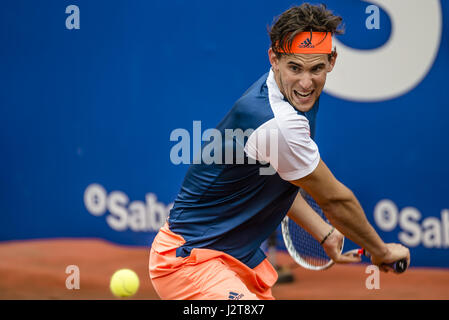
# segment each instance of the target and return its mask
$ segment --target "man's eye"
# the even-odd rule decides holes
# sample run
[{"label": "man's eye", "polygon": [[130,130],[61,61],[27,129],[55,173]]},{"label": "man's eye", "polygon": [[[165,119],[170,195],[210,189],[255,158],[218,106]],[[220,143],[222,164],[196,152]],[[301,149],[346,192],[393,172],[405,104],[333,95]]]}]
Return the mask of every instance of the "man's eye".
[{"label": "man's eye", "polygon": [[314,72],[318,72],[322,70],[323,68],[323,66],[319,66],[315,67],[311,70]]},{"label": "man's eye", "polygon": [[296,66],[290,66],[290,68],[291,70],[297,72],[295,71],[299,71],[299,68]]}]

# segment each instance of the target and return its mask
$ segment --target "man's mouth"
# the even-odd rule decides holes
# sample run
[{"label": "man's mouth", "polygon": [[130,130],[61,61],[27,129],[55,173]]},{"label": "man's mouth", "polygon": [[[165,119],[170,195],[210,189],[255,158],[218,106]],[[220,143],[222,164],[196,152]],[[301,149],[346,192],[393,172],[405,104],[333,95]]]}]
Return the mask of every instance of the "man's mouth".
[{"label": "man's mouth", "polygon": [[300,92],[296,90],[294,90],[295,95],[299,97],[304,98],[311,96],[313,94],[314,90],[307,92]]}]

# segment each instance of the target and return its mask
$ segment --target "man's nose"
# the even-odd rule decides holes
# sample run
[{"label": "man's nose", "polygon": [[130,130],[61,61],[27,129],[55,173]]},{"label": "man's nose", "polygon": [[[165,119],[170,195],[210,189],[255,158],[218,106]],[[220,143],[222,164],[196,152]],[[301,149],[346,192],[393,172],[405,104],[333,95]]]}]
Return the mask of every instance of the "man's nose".
[{"label": "man's nose", "polygon": [[312,79],[310,75],[305,75],[300,79],[299,84],[302,89],[304,89],[304,91],[308,91],[312,89],[313,85]]}]

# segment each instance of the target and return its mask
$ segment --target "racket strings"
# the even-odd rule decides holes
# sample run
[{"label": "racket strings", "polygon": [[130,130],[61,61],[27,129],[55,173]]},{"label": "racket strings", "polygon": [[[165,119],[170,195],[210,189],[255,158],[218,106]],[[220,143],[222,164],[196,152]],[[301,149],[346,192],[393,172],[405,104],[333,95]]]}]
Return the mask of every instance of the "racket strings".
[{"label": "racket strings", "polygon": [[[309,233],[297,225],[293,220],[289,219],[288,222],[288,230],[291,240],[291,244],[296,252],[295,256],[300,260],[300,263],[312,269],[316,268],[317,269],[324,267],[331,261],[318,241],[313,238]],[[307,202],[323,219],[327,221],[325,216],[321,209],[316,203],[313,198],[301,189],[301,194]]]},{"label": "racket strings", "polygon": [[307,232],[298,226],[291,220],[289,220],[288,226],[291,239],[295,250],[301,257],[304,263],[310,266],[314,266],[318,267],[326,265],[330,261],[327,255],[320,244]]}]

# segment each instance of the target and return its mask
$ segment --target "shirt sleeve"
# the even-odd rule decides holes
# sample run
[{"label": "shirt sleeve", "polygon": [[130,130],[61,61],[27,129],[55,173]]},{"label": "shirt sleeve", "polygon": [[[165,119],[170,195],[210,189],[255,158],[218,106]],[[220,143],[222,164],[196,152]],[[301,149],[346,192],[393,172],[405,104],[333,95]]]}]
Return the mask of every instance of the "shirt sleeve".
[{"label": "shirt sleeve", "polygon": [[289,181],[297,180],[306,176],[314,171],[318,164],[320,159],[319,151],[317,146],[310,136],[310,128],[307,118],[294,112],[288,117],[275,118],[265,123],[255,130],[249,138],[245,146],[245,150],[248,156],[256,160],[264,162],[269,162],[282,179]]}]

